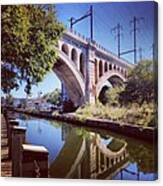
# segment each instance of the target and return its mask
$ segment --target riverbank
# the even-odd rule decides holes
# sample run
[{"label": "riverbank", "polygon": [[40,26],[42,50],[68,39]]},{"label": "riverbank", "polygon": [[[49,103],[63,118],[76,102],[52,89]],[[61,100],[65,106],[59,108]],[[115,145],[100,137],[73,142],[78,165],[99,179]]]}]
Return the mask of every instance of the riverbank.
[{"label": "riverbank", "polygon": [[42,118],[50,119],[68,123],[73,124],[79,126],[91,127],[95,128],[99,128],[107,130],[120,134],[125,135],[129,137],[135,138],[141,140],[148,141],[146,142],[152,143],[156,141],[157,139],[157,128],[153,127],[144,127],[136,125],[134,125],[126,123],[121,123],[109,120],[104,119],[100,119],[88,118],[84,120],[82,120],[75,115],[74,113],[68,114],[58,114],[53,115],[49,113],[44,112],[28,111],[20,109],[10,109],[16,112],[23,113],[32,116]]}]

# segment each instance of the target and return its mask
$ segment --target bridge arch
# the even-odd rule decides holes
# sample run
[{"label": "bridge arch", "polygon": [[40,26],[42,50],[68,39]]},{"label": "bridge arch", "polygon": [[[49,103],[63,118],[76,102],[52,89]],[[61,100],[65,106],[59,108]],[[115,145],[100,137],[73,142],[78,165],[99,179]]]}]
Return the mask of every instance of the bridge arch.
[{"label": "bridge arch", "polygon": [[104,71],[107,72],[108,70],[108,66],[107,62],[105,62],[104,67]]},{"label": "bridge arch", "polygon": [[100,78],[97,84],[96,89],[96,97],[99,97],[100,93],[104,87],[105,90],[107,86],[109,89],[110,85],[110,83],[113,87],[116,86],[118,83],[118,85],[123,84],[126,80],[126,78],[121,74],[117,72],[113,71],[109,72],[108,71],[105,75]]},{"label": "bridge arch", "polygon": [[70,59],[64,51],[61,51],[57,49],[58,51],[58,59],[54,66],[53,70],[62,82],[64,82],[64,84],[67,90],[69,96],[75,107],[81,106],[81,105],[85,103],[85,84],[83,78],[79,72],[78,71],[77,66],[74,66],[74,62]]},{"label": "bridge arch", "polygon": [[109,66],[109,70],[112,70],[112,64],[110,62]]},{"label": "bridge arch", "polygon": [[121,68],[121,74],[125,73],[124,72],[123,68]]},{"label": "bridge arch", "polygon": [[78,58],[76,49],[74,47],[71,51],[71,59],[74,63],[75,62],[76,65],[77,63],[77,58]]},{"label": "bridge arch", "polygon": [[114,63],[113,69],[116,70],[117,68],[117,67]]},{"label": "bridge arch", "polygon": [[103,63],[100,59],[99,64],[99,77],[102,77],[103,75]]},{"label": "bridge arch", "polygon": [[63,44],[61,48],[61,49],[68,57],[69,53],[69,49],[67,44]]},{"label": "bridge arch", "polygon": [[98,62],[96,58],[95,60],[95,72],[94,70],[95,78],[95,85],[98,81]]},{"label": "bridge arch", "polygon": [[84,78],[85,76],[85,56],[82,52],[80,55],[79,62],[79,70],[83,76]]}]

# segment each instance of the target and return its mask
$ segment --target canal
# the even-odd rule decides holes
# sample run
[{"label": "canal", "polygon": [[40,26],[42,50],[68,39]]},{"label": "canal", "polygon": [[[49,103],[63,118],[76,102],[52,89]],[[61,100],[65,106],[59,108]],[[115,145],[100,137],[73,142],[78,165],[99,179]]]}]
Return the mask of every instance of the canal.
[{"label": "canal", "polygon": [[80,127],[56,121],[42,119],[31,117],[24,115],[19,114],[20,125],[27,128],[26,137],[26,142],[32,144],[45,146],[49,152],[49,176],[52,178],[75,178],[92,179],[135,180],[153,180],[157,178],[157,157],[155,153],[157,150],[153,144],[150,144],[130,138],[119,135],[103,130]]}]

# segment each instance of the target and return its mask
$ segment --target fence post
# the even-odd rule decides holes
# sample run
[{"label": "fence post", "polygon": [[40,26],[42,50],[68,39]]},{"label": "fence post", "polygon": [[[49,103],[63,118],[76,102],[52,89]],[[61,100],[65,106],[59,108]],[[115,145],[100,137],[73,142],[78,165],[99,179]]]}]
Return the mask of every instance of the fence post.
[{"label": "fence post", "polygon": [[12,149],[11,151],[12,147],[12,129],[14,126],[18,126],[19,124],[19,122],[15,120],[9,120],[8,123],[8,131],[7,129],[8,137],[8,158],[11,159],[12,151],[11,153]]},{"label": "fence post", "polygon": [[22,176],[25,177],[38,177],[47,178],[48,176],[48,154],[49,154],[47,149],[43,146],[39,146],[26,144],[23,144],[22,147],[23,154],[22,159]]},{"label": "fence post", "polygon": [[12,153],[12,176],[15,177],[21,177],[22,175],[22,163],[21,165],[22,157],[22,144],[25,143],[25,136],[26,128],[24,127],[17,126],[13,126],[12,129],[12,151],[11,149]]}]

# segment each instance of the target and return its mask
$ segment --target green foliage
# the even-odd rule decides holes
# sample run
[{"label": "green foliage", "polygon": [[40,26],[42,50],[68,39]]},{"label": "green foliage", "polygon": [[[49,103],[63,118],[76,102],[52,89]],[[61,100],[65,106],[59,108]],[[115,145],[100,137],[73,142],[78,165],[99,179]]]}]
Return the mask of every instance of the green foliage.
[{"label": "green foliage", "polygon": [[2,12],[1,16],[1,21],[2,27],[1,34],[2,38],[1,42],[2,48],[1,52],[2,66],[2,90],[6,93],[10,92],[10,90],[16,87],[18,88],[19,84],[23,81],[25,81],[27,85],[25,90],[28,94],[31,88],[30,84],[36,84],[41,81],[46,74],[53,66],[57,58],[57,53],[54,48],[58,44],[58,40],[61,36],[64,29],[62,25],[57,22],[54,10],[49,6],[44,7],[40,5],[3,5],[1,8]]},{"label": "green foliage", "polygon": [[146,126],[157,127],[157,108],[155,98],[155,91],[154,82],[157,83],[155,77],[154,79],[153,62],[151,61],[142,61],[133,69],[129,72],[128,82],[125,87],[115,87],[111,88],[106,92],[105,96],[107,101],[107,105],[102,105],[102,103],[97,102],[96,105],[86,105],[82,108],[79,109],[75,112],[80,119],[84,120],[88,118],[96,118],[107,119],[115,121],[119,121],[121,124],[126,123],[134,124],[142,126]]},{"label": "green foliage", "polygon": [[157,120],[156,122],[157,118],[156,115],[157,111],[154,103],[144,103],[140,106],[137,104],[132,104],[130,108],[131,109],[128,109],[126,114],[124,118],[123,119],[124,122],[129,122],[127,123],[135,124],[143,126],[156,126],[157,124]]},{"label": "green foliage", "polygon": [[124,116],[126,112],[126,108],[122,107],[121,108],[119,107],[115,107],[108,105],[105,106],[103,105],[99,102],[98,101],[96,105],[90,104],[84,106],[83,108],[79,108],[76,112],[77,116],[82,120],[89,118],[94,118],[107,119],[117,121],[123,120],[122,119]]},{"label": "green foliage", "polygon": [[127,140],[128,145],[127,146],[127,151],[128,151],[130,155],[129,157],[131,162],[137,162],[139,170],[145,173],[150,173],[157,172],[156,157],[157,157],[156,153],[155,144],[150,145],[146,143],[146,144],[139,142],[139,143],[134,140],[134,141],[131,140]]},{"label": "green foliage", "polygon": [[49,102],[53,104],[58,105],[61,103],[61,90],[57,88],[53,91],[53,92],[45,94],[45,95],[42,97],[48,101],[46,102]]},{"label": "green foliage", "polygon": [[77,128],[76,131],[76,135],[82,137],[84,139],[90,139],[90,135],[88,131],[83,128]]},{"label": "green foliage", "polygon": [[1,65],[1,88],[4,93],[9,94],[11,89],[15,88],[18,89],[18,85],[16,75],[16,73],[11,70],[7,68],[3,65]]},{"label": "green foliage", "polygon": [[157,111],[154,103],[144,103],[141,105],[133,103],[127,107],[117,107],[109,105],[105,105],[105,106],[100,103],[95,104],[97,105],[90,105],[92,104],[86,105],[82,108],[79,108],[76,112],[77,117],[82,120],[87,120],[85,119],[89,118],[106,119],[120,122],[123,126],[123,123],[127,123],[136,125],[145,126],[156,127],[157,123]]},{"label": "green foliage", "polygon": [[121,87],[115,86],[117,87],[113,87],[106,91],[105,95],[107,102],[107,104],[114,106],[118,106],[119,104],[119,95],[124,89],[124,87],[120,86]]},{"label": "green foliage", "polygon": [[158,83],[156,82],[154,82],[154,70],[153,65],[154,67],[153,61],[147,60],[146,61],[142,61],[137,65],[129,72],[128,79],[127,83],[124,90],[120,94],[120,102],[124,104],[133,103],[143,104],[145,101],[149,103],[150,102],[153,100],[154,100],[155,95],[154,94],[155,92],[154,87],[154,83]]}]

